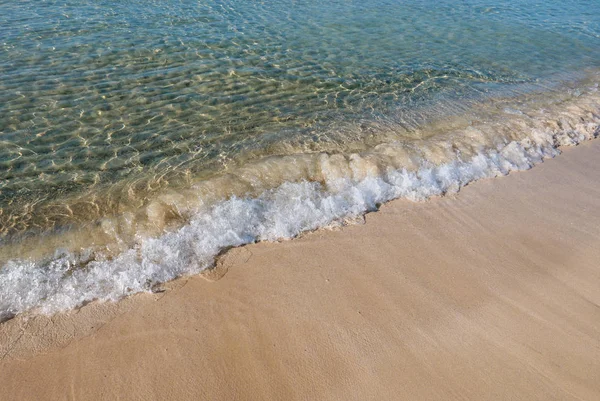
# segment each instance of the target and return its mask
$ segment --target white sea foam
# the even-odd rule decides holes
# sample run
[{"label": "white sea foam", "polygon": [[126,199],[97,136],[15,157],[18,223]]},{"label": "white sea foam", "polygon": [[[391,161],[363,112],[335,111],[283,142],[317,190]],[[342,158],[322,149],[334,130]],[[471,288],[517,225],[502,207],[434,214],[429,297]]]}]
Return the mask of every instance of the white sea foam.
[{"label": "white sea foam", "polygon": [[[459,154],[452,160],[438,165],[423,161],[416,170],[368,168],[368,160],[356,154],[345,157],[322,154],[318,158],[322,181],[286,182],[255,197],[234,197],[218,202],[205,211],[196,213],[185,226],[157,237],[138,238],[136,245],[114,256],[108,257],[90,249],[76,253],[58,250],[52,257],[37,261],[11,260],[0,269],[0,320],[27,311],[49,314],[74,308],[92,300],[116,300],[128,295],[152,290],[153,286],[184,275],[195,274],[211,266],[216,255],[223,249],[259,241],[291,238],[305,231],[340,223],[344,219],[377,209],[379,204],[397,198],[420,200],[458,190],[470,182],[483,178],[505,175],[512,171],[526,170],[548,158],[558,155],[558,146],[574,145],[597,136],[600,130],[597,114],[588,112],[588,119],[576,119],[576,123],[545,129],[534,128],[522,140],[514,140],[477,153],[463,161]],[[361,173],[344,174],[340,169],[340,159],[346,171]]]}]

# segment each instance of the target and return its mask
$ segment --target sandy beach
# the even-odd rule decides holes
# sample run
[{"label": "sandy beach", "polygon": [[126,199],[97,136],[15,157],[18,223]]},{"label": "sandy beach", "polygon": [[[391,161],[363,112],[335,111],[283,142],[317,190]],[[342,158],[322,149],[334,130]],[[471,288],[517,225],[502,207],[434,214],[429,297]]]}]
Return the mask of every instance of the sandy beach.
[{"label": "sandy beach", "polygon": [[600,400],[600,166],[600,141],[591,141],[574,148],[564,148],[563,154],[527,172],[475,182],[454,195],[423,202],[394,201],[367,215],[364,223],[333,230],[322,230],[282,243],[261,243],[229,250],[210,273],[169,282],[159,293],[138,295],[117,303],[91,303],[76,311],[50,316],[21,315],[0,325],[0,401],[35,400],[555,400]]},{"label": "sandy beach", "polygon": [[370,0],[354,2],[210,0],[203,1],[21,0],[0,4],[0,401],[62,401],[403,400],[585,400],[600,400],[600,1],[448,0],[439,2]]}]

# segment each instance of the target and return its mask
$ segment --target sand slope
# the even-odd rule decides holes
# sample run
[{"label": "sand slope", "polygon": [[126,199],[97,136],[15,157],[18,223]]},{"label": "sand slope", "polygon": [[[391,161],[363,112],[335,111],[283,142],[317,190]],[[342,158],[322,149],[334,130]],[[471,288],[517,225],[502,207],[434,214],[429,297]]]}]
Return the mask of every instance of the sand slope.
[{"label": "sand slope", "polygon": [[279,244],[262,243],[232,250],[220,262],[220,268],[209,277],[217,282],[195,277],[170,283],[164,293],[137,296],[116,304],[90,304],[79,311],[52,317],[20,317],[0,325],[0,400],[430,400],[600,400],[600,140],[574,148],[530,171],[472,184],[455,196],[419,203],[398,200],[367,216],[366,223],[336,231],[321,231]]}]

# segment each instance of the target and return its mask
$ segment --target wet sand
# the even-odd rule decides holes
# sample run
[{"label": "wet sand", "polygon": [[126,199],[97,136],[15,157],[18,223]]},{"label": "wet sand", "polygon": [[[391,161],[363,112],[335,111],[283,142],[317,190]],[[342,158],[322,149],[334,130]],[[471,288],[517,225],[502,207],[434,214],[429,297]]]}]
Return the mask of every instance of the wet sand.
[{"label": "wet sand", "polygon": [[283,243],[261,243],[231,250],[220,259],[216,270],[202,276],[181,279],[165,285],[162,293],[137,295],[118,303],[90,304],[74,312],[52,316],[20,316],[0,325],[0,400],[7,400],[510,400],[600,400],[600,141],[595,140],[571,149],[527,172],[475,182],[454,195],[423,202],[395,201],[366,216],[366,223],[335,230],[322,230]]}]

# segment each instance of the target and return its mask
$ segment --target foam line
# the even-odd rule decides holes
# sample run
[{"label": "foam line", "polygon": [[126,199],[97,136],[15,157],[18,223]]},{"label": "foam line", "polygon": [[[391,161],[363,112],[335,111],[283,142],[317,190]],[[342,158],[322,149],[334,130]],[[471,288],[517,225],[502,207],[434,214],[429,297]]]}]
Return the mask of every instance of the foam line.
[{"label": "foam line", "polygon": [[[28,311],[50,314],[74,308],[92,300],[113,301],[132,294],[151,291],[153,286],[185,275],[195,274],[211,266],[216,255],[224,248],[252,243],[258,241],[292,238],[303,232],[318,229],[377,209],[379,204],[398,198],[404,198],[417,201],[455,191],[475,180],[505,175],[512,171],[526,170],[548,158],[558,155],[560,145],[574,145],[597,136],[600,130],[597,116],[593,114],[593,120],[552,130],[534,130],[524,139],[483,151],[465,160],[457,159],[438,165],[423,161],[416,171],[389,168],[377,174],[371,173],[359,180],[328,173],[331,156],[322,154],[319,162],[325,178],[323,182],[286,182],[255,197],[232,197],[215,204],[206,211],[193,216],[188,225],[154,238],[139,238],[137,245],[111,258],[95,253],[90,249],[77,253],[58,250],[52,257],[41,261],[11,260],[0,269],[0,319]],[[350,169],[361,162],[361,155],[351,155],[345,159]]]}]

